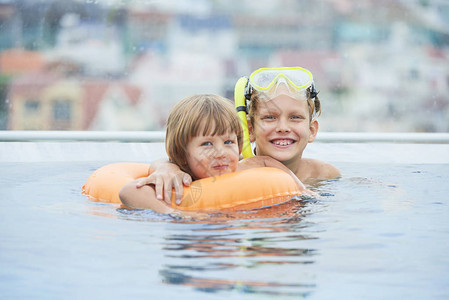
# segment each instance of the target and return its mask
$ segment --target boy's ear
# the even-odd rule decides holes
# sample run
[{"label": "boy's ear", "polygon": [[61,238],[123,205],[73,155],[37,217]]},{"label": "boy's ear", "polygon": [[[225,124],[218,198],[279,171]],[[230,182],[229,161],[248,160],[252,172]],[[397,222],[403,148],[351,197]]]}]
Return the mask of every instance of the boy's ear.
[{"label": "boy's ear", "polygon": [[308,142],[309,143],[313,142],[318,132],[319,126],[319,124],[317,120],[315,119],[311,121],[309,131],[310,129],[310,133],[309,137]]},{"label": "boy's ear", "polygon": [[256,139],[254,134],[254,130],[250,120],[248,118],[247,122],[249,134],[249,138],[251,143],[253,143]]}]

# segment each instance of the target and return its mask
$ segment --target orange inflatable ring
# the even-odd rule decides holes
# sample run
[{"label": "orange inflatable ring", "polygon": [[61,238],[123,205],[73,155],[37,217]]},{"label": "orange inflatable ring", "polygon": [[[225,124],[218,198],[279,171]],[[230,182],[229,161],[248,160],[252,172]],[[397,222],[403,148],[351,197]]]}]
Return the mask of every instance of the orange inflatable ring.
[{"label": "orange inflatable ring", "polygon": [[[198,180],[193,182],[190,187],[184,187],[183,197],[181,205],[176,205],[173,200],[171,206],[177,209],[195,211],[254,209],[278,204],[288,201],[293,197],[301,194],[295,182],[291,176],[280,169],[266,167],[246,170]],[[95,201],[113,203],[121,203],[118,195],[121,188],[126,184],[139,178],[148,176],[149,164],[137,163],[114,163],[102,167],[93,172],[82,188],[83,194],[87,195],[89,199]]]}]

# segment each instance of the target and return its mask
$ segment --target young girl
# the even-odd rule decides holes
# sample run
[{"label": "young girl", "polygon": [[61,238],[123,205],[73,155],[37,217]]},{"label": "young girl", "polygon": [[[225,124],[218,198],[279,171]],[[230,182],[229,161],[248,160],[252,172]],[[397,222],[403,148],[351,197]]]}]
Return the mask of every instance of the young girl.
[{"label": "young girl", "polygon": [[[325,180],[340,177],[340,171],[331,164],[314,159],[302,158],[303,152],[308,143],[313,142],[317,134],[319,126],[317,118],[321,113],[321,105],[314,85],[312,73],[305,69],[296,66],[295,68],[263,68],[255,71],[250,76],[244,91],[245,97],[248,101],[245,106],[240,109],[244,111],[249,110],[248,117],[249,121],[248,125],[250,141],[255,143],[255,152],[257,156],[264,155],[274,158],[290,169],[302,182],[309,184],[317,180]],[[172,187],[175,187],[177,203],[181,200],[183,184],[187,186],[192,182],[188,175],[175,166],[162,160],[154,164],[155,172],[140,182],[139,184],[154,183],[159,199],[170,199]],[[251,145],[244,145],[245,148]]]},{"label": "young girl", "polygon": [[[291,174],[297,182],[299,189],[305,194],[311,194],[289,169],[277,161],[268,157],[255,157],[238,161],[242,148],[242,130],[240,122],[231,103],[227,99],[214,95],[195,95],[180,101],[173,109],[168,118],[165,144],[167,153],[171,162],[184,172],[188,174],[195,180],[256,167],[277,167]],[[149,182],[141,183],[131,182],[122,188],[119,195],[122,202],[128,207],[142,209],[148,208],[161,213],[171,213],[176,211],[169,206],[169,201],[166,203],[157,199],[155,187]]]}]

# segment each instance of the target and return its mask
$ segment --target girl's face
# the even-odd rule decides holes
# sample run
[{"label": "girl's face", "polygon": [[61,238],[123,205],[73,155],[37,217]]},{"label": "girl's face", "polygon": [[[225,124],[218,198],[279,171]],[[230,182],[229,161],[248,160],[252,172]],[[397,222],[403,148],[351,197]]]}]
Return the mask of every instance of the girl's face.
[{"label": "girl's face", "polygon": [[236,170],[239,159],[239,150],[237,136],[235,133],[228,133],[224,135],[205,136],[201,135],[194,137],[187,145],[187,163],[195,178],[198,179],[230,173]]},{"label": "girl's face", "polygon": [[256,142],[257,155],[262,155],[269,156],[285,164],[289,164],[300,160],[307,143],[312,142],[316,135],[318,128],[318,123],[316,120],[310,121],[307,101],[297,100],[286,95],[281,95],[266,102],[261,103],[255,116],[252,131],[252,136]]}]

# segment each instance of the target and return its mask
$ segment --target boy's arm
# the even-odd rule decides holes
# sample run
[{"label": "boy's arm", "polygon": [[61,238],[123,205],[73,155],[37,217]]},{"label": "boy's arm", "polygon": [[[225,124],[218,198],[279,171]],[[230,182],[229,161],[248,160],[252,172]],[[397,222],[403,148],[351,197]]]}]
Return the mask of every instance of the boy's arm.
[{"label": "boy's arm", "polygon": [[279,161],[268,156],[254,156],[243,160],[239,162],[239,170],[243,170],[252,168],[267,167],[271,167],[280,169],[290,174],[291,170],[289,169]]},{"label": "boy's arm", "polygon": [[301,193],[306,195],[310,195],[317,196],[316,193],[306,188],[305,186],[297,177],[293,172],[279,161],[267,156],[254,156],[244,160],[240,162],[239,166],[239,170],[242,170],[251,168],[264,167],[271,167],[280,169],[289,174],[290,174],[295,181]]},{"label": "boy's arm", "polygon": [[154,184],[156,198],[160,200],[165,200],[166,204],[170,204],[170,201],[173,187],[175,190],[175,200],[177,204],[180,204],[183,196],[183,187],[191,184],[192,180],[191,176],[181,170],[177,165],[170,162],[166,159],[159,159],[151,164],[149,171],[149,176],[145,178],[142,178],[136,182],[136,186],[140,188],[146,185]]}]

